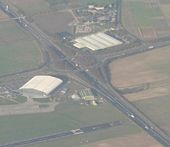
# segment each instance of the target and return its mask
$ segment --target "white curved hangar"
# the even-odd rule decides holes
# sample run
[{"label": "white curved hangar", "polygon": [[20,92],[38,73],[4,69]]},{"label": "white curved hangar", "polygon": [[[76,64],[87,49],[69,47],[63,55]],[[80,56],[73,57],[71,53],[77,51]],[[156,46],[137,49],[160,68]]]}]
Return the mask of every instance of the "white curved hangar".
[{"label": "white curved hangar", "polygon": [[46,76],[41,75],[43,76],[36,76],[34,77],[30,80],[24,85],[20,88],[19,89],[20,93],[25,96],[27,97],[38,98],[43,98],[48,97],[50,93],[54,90],[61,84],[62,84],[63,81],[60,79],[55,77],[49,76],[44,75]]}]

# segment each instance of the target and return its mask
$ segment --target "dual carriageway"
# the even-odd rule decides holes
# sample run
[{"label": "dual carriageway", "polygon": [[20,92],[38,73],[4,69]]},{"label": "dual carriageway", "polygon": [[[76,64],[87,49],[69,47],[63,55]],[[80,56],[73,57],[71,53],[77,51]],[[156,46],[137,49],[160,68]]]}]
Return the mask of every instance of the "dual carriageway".
[{"label": "dual carriageway", "polygon": [[[15,19],[16,23],[25,30],[33,35],[42,45],[46,47],[46,49],[47,53],[51,49],[55,50],[55,51],[58,56],[56,57],[62,59],[64,63],[68,65],[69,70],[78,71],[74,73],[77,77],[86,82],[94,89],[104,98],[108,101],[114,106],[122,112],[154,138],[162,144],[167,147],[170,147],[170,138],[152,122],[145,116],[124,99],[125,98],[121,95],[114,89],[107,84],[108,83],[104,84],[97,80],[94,75],[90,74],[87,70],[88,69],[83,69],[83,66],[79,64],[79,65],[73,61],[63,53],[60,47],[51,41],[49,37],[37,27],[34,25],[28,22],[25,18],[21,17],[16,13],[9,8],[8,5],[4,4],[4,3],[0,2],[0,8],[11,18],[18,18],[20,19]],[[77,131],[70,131],[62,133],[47,136],[43,137],[39,137],[35,139],[32,139],[11,144],[10,143],[5,145],[0,145],[0,147],[11,147],[20,146],[25,144],[29,144],[37,142],[44,141],[51,139],[57,138],[57,139],[73,135],[78,135],[86,132],[78,129]],[[166,40],[166,41],[159,42],[154,44],[145,43],[138,47],[132,49],[128,49],[121,52],[116,53],[112,58],[114,59],[146,51],[154,49],[160,47],[165,46],[170,44],[170,40]],[[97,129],[92,129],[95,127],[89,127],[87,132],[97,131],[95,130]]]}]

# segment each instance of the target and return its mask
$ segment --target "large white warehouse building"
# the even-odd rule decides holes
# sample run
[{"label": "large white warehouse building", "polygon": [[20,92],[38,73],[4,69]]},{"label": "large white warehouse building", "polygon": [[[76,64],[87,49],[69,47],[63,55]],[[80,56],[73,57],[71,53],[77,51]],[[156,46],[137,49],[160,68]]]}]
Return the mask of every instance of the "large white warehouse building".
[{"label": "large white warehouse building", "polygon": [[46,76],[41,75],[43,76],[36,76],[34,77],[30,80],[24,85],[20,88],[19,89],[20,93],[24,96],[34,98],[44,98],[48,97],[50,93],[54,90],[61,84],[62,84],[63,81],[60,79],[55,77],[49,76],[44,75]]},{"label": "large white warehouse building", "polygon": [[115,46],[122,44],[122,42],[121,41],[117,39],[112,37],[112,36],[107,35],[106,33],[100,32],[101,33],[92,34],[87,36],[81,37],[78,38],[74,40],[76,42],[73,45],[77,48],[88,48],[94,51],[97,50],[99,50]]}]

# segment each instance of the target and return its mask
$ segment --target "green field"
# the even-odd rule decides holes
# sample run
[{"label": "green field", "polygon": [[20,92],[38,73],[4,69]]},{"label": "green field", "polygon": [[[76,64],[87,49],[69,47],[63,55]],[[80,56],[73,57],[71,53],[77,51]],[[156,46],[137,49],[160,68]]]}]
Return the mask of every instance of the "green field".
[{"label": "green field", "polygon": [[87,5],[89,4],[100,5],[104,5],[104,6],[108,4],[110,4],[114,2],[114,0],[80,0],[80,3]]},{"label": "green field", "polygon": [[130,9],[131,10],[134,17],[136,23],[140,26],[147,27],[153,25],[153,17],[157,17],[162,16],[162,13],[160,9],[158,8],[152,8],[146,7],[146,4],[144,2],[140,1],[132,1],[134,2],[130,2],[127,4]]},{"label": "green field", "polygon": [[[33,137],[46,135],[51,133],[55,133],[56,131],[60,131],[73,129],[81,127],[110,121],[117,120],[129,121],[128,118],[118,111],[111,105],[110,104],[100,105],[96,107],[92,106],[84,106],[77,104],[72,103],[72,104],[68,103],[70,104],[61,104],[57,106],[56,111],[51,113],[35,114],[22,115],[10,116],[1,116],[0,119],[0,144],[20,140],[24,140],[29,138],[33,138]],[[133,132],[136,132],[136,128],[132,129],[129,127],[132,125],[130,121],[127,125],[123,126],[122,126],[125,130],[126,134]],[[120,136],[120,135],[117,130],[114,135]]]},{"label": "green field", "polygon": [[23,103],[27,101],[27,98],[22,96],[18,96],[20,97],[11,98],[13,97],[9,98],[5,97],[1,98],[0,96],[0,105],[11,105],[21,103]]},{"label": "green field", "polygon": [[170,96],[161,96],[163,97],[149,98],[151,99],[142,100],[134,102],[135,105],[145,114],[153,121],[160,126],[167,125],[169,125],[170,119]]},{"label": "green field", "polygon": [[2,98],[0,98],[0,106],[3,105],[10,105],[17,104],[17,103],[8,99]]},{"label": "green field", "polygon": [[76,2],[81,4],[84,5],[82,4],[86,5],[88,4],[101,5],[105,5],[110,4],[114,2],[114,0],[47,0],[50,4],[51,5],[55,5],[65,3],[72,3]]},{"label": "green field", "polygon": [[28,35],[24,32],[18,28],[14,22],[1,22],[0,25],[0,70],[0,75],[3,75],[18,72],[28,69],[31,69],[39,66],[41,62],[40,46],[39,48],[39,46],[33,39],[32,37]]},{"label": "green field", "polygon": [[73,136],[66,138],[58,140],[48,141],[50,142],[44,142],[36,144],[24,146],[27,147],[48,147],[46,146],[53,147],[79,147],[83,146],[87,144],[87,139],[88,141],[88,143],[96,142],[98,141],[121,136],[122,137],[131,134],[140,133],[138,132],[142,131],[142,130],[134,124],[131,123],[124,126],[115,127],[91,133],[77,136]]},{"label": "green field", "polygon": [[[30,1],[24,0],[23,2],[19,0],[12,1],[14,0],[9,0],[18,10],[19,11],[22,13],[30,16],[35,15],[40,13],[44,13],[55,10],[56,9],[51,9],[51,8],[64,9],[62,8],[66,9],[69,7],[63,7],[65,4],[65,6],[76,5],[81,6],[85,6],[89,4],[101,5],[105,5],[113,3],[116,0],[40,0]],[[6,0],[5,0],[3,1],[8,1]],[[60,7],[57,7],[58,6]]]},{"label": "green field", "polygon": [[[45,12],[49,10],[49,2],[48,4],[47,0],[38,0],[32,1],[24,0],[22,1],[18,0],[12,1],[14,0],[9,0],[11,4],[13,4],[18,10],[18,11],[22,13],[30,16],[35,15],[38,13]],[[5,1],[7,0],[3,0]]]},{"label": "green field", "polygon": [[19,96],[13,99],[19,103],[25,103],[27,100],[27,98],[23,96]]},{"label": "green field", "polygon": [[170,2],[169,0],[153,0],[155,1],[149,0],[144,0],[146,1],[140,0],[123,0],[122,3],[122,22],[128,31],[137,36],[145,40],[150,41],[155,39],[169,36],[170,32],[169,21],[169,5],[168,5]]}]

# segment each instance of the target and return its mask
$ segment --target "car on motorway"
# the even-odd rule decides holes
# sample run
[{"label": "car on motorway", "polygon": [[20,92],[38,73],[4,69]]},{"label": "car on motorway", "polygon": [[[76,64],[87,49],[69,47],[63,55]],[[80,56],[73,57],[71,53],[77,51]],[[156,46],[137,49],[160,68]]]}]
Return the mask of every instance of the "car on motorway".
[{"label": "car on motorway", "polygon": [[127,115],[132,118],[136,118],[135,117],[132,113],[127,112]]},{"label": "car on motorway", "polygon": [[153,49],[155,47],[153,46],[149,46],[148,49]]},{"label": "car on motorway", "polygon": [[145,129],[148,130],[149,130],[149,128],[146,124],[145,126]]},{"label": "car on motorway", "polygon": [[135,117],[132,113],[130,116],[131,118],[135,118]]}]

